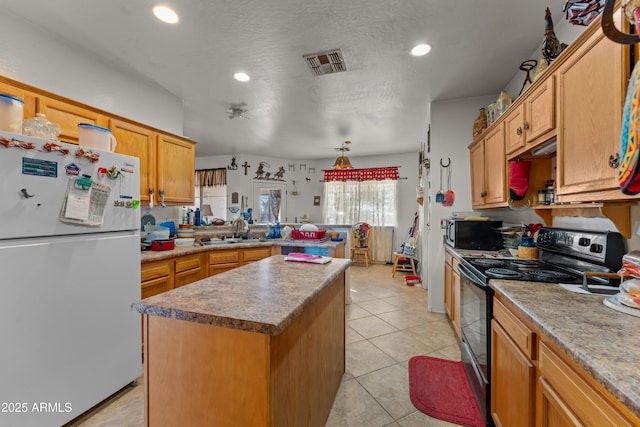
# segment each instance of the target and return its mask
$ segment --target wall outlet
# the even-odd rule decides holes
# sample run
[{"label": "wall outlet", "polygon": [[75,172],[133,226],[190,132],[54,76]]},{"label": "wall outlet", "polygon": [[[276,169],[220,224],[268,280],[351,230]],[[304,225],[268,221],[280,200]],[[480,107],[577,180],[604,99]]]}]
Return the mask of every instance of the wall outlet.
[{"label": "wall outlet", "polygon": [[440,227],[441,229],[445,229],[446,227],[446,222],[447,220],[443,218],[443,219],[440,220]]}]

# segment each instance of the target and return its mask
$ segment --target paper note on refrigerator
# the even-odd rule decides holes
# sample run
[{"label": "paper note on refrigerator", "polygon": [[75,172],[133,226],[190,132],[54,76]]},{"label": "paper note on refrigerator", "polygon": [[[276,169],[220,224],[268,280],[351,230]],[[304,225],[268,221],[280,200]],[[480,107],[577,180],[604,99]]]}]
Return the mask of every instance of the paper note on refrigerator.
[{"label": "paper note on refrigerator", "polygon": [[64,215],[67,218],[82,220],[88,220],[91,201],[91,188],[86,189],[73,187],[69,189],[66,201],[66,207]]}]

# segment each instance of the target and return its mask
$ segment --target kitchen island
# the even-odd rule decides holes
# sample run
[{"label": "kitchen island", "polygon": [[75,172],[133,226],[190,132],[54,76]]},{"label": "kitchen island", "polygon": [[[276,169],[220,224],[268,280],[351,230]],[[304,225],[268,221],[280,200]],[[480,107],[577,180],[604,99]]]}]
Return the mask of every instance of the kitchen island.
[{"label": "kitchen island", "polygon": [[146,425],[269,426],[324,426],[345,369],[345,322],[344,277],[351,260],[335,259],[323,265],[284,261],[284,256],[276,255],[146,299],[134,305],[135,309],[144,315]]}]

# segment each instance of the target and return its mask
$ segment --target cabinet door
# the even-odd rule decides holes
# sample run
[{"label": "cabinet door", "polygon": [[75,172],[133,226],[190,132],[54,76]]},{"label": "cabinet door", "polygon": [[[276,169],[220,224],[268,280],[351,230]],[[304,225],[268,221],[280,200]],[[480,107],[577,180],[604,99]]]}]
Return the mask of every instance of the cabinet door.
[{"label": "cabinet door", "polygon": [[170,203],[193,204],[194,198],[195,145],[194,144],[171,137],[167,135],[159,134],[157,138],[157,186],[158,190],[155,194],[157,203],[161,201],[160,191],[164,190],[164,201]]},{"label": "cabinet door", "polygon": [[78,106],[54,99],[41,96],[37,97],[36,107],[37,113],[41,113],[45,114],[48,120],[59,125],[62,131],[59,137],[61,141],[78,144],[78,123],[87,123],[100,126],[107,126],[106,119],[98,113]]},{"label": "cabinet door", "polygon": [[470,160],[471,182],[471,188],[472,206],[475,207],[484,205],[485,186],[484,177],[485,173],[484,164],[485,152],[484,145],[484,141],[479,141],[470,147]]},{"label": "cabinet door", "polygon": [[197,267],[197,269],[180,272],[175,274],[174,287],[177,288],[197,281],[201,279],[201,269]]},{"label": "cabinet door", "polygon": [[523,103],[516,108],[510,111],[504,121],[505,125],[505,137],[506,153],[509,154],[525,147],[526,142],[525,137],[525,131],[523,127],[525,120],[525,104]]},{"label": "cabinet door", "polygon": [[485,138],[485,181],[486,195],[483,201],[487,204],[492,204],[503,203],[507,201],[506,182],[505,142],[504,135],[504,123],[500,123],[497,128],[491,131]]},{"label": "cabinet door", "polygon": [[562,65],[557,72],[559,95],[559,121],[562,125],[558,132],[558,161],[557,178],[559,195],[597,191],[617,188],[617,168],[609,166],[609,157],[619,152],[624,88],[624,77],[623,64],[624,46],[607,39],[599,29],[595,34]]},{"label": "cabinet door", "polygon": [[117,141],[116,152],[119,153],[137,157],[140,159],[140,200],[144,202],[149,202],[150,198],[150,190],[155,188],[153,176],[155,176],[155,146],[154,133],[149,129],[123,121],[110,119],[109,127]]},{"label": "cabinet door", "polygon": [[142,282],[141,287],[141,298],[144,299],[164,292],[169,290],[173,288],[172,278],[168,277],[164,277],[155,279],[144,282]]},{"label": "cabinet door", "polygon": [[452,290],[453,280],[452,267],[448,264],[445,263],[444,268],[444,301],[446,312],[450,320],[452,320],[453,313],[452,304],[452,297],[453,295]]},{"label": "cabinet door", "polygon": [[491,414],[496,426],[510,426],[533,427],[534,423],[535,393],[535,367],[513,342],[498,322],[492,320],[492,337],[491,396]]},{"label": "cabinet door", "polygon": [[452,268],[452,294],[451,299],[452,311],[453,323],[454,329],[459,339],[461,337],[460,300],[460,276],[456,268]]},{"label": "cabinet door", "polygon": [[575,415],[559,397],[544,377],[540,377],[539,382],[540,398],[539,411],[537,415],[537,427],[580,427],[584,426]]},{"label": "cabinet door", "polygon": [[525,102],[525,113],[526,118],[523,124],[523,129],[526,133],[527,145],[532,147],[538,142],[543,142],[552,137],[555,129],[555,76],[550,76],[544,83],[528,96]]}]

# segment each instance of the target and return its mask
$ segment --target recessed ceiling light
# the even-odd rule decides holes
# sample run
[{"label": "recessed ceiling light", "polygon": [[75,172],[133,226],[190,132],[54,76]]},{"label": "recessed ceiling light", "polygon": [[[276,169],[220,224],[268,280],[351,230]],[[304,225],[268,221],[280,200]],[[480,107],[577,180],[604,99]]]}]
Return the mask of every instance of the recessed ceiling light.
[{"label": "recessed ceiling light", "polygon": [[234,78],[239,81],[244,82],[248,81],[250,80],[250,76],[247,74],[243,72],[238,72],[234,74]]},{"label": "recessed ceiling light", "polygon": [[422,56],[430,52],[431,48],[431,46],[427,44],[419,44],[415,46],[414,46],[411,51],[411,55],[416,56]]},{"label": "recessed ceiling light", "polygon": [[178,22],[179,18],[176,12],[170,8],[166,6],[161,5],[157,5],[153,7],[153,12],[156,17],[160,20],[166,23],[174,24]]}]

